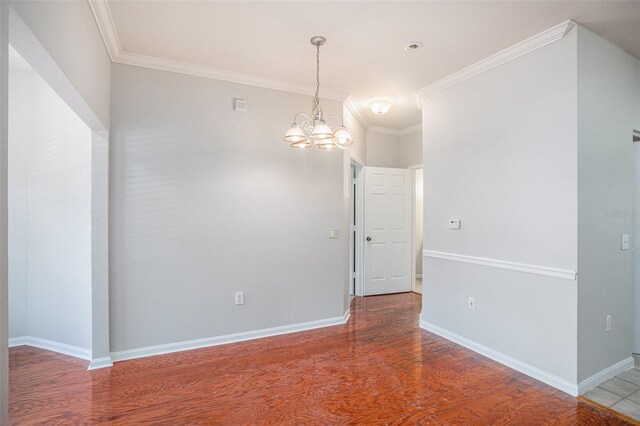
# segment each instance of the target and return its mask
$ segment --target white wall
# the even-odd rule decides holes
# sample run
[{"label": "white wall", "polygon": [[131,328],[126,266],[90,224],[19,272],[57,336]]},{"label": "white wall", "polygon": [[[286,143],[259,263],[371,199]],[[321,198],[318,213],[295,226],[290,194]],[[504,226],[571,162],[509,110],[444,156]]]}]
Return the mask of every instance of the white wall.
[{"label": "white wall", "polygon": [[398,136],[384,134],[372,131],[367,131],[367,138],[366,165],[372,167],[403,168],[400,155],[400,142]]},{"label": "white wall", "polygon": [[[109,129],[111,62],[107,52],[89,5],[87,1],[17,1],[11,0],[10,5],[18,14],[37,38],[75,89],[99,119],[104,127]],[[11,40],[14,42],[21,46],[22,40]]]},{"label": "white wall", "polygon": [[406,135],[400,136],[399,140],[400,144],[400,163],[405,167],[420,164],[422,164],[423,159],[422,136],[422,131],[417,131]]},{"label": "white wall", "polygon": [[9,149],[11,160],[9,167],[9,233],[10,237],[9,268],[11,272],[9,279],[11,337],[32,336],[87,349],[91,349],[91,131],[40,77],[33,73],[17,72],[12,70],[10,74],[9,111]]},{"label": "white wall", "polygon": [[8,304],[8,263],[7,250],[8,244],[7,209],[8,145],[7,141],[8,81],[8,6],[6,2],[0,2],[0,424],[8,424],[8,418]]},{"label": "white wall", "polygon": [[391,135],[369,130],[367,133],[367,139],[366,164],[369,166],[380,167],[403,168],[422,163],[422,132],[420,131],[401,136]]},{"label": "white wall", "polygon": [[32,135],[31,114],[34,85],[33,72],[11,70],[10,79],[9,105],[11,109],[10,114],[9,139],[11,145],[9,151],[9,181],[8,192],[9,210],[11,225],[8,229],[8,244],[10,248],[9,261],[9,308],[10,312],[9,333],[10,337],[28,336],[27,328],[28,246],[28,193],[27,189],[28,181],[28,170],[27,166],[28,148]]},{"label": "white wall", "polygon": [[[329,228],[339,228],[344,239],[343,152],[293,151],[281,138],[297,112],[308,110],[312,99],[306,96],[130,66],[114,65],[112,72],[111,171],[111,350],[117,351],[337,317],[344,314],[344,241],[329,239]],[[232,98],[246,98],[249,112],[237,113],[232,110]],[[341,103],[322,100],[326,115],[342,113]],[[234,306],[234,292],[245,291],[245,305]]]},{"label": "white wall", "polygon": [[[424,247],[428,250],[571,270],[577,269],[577,125],[576,34],[575,30],[562,39],[469,79],[423,100],[424,178]],[[577,380],[577,281],[459,262],[424,257],[422,319],[428,326],[436,326],[571,383]],[[450,217],[460,218],[462,226],[458,231],[448,230],[447,222]],[[476,297],[476,311],[467,309],[467,299],[470,295]]]},{"label": "white wall", "polygon": [[[631,351],[632,321],[631,303],[632,289],[632,250],[621,251],[621,234],[632,234],[634,185],[632,129],[639,124],[638,115],[640,108],[640,61],[601,37],[582,27],[578,27],[578,117],[579,121],[578,172],[578,379],[583,380],[608,367],[629,358]],[[604,332],[605,317],[612,314],[612,332]]]}]

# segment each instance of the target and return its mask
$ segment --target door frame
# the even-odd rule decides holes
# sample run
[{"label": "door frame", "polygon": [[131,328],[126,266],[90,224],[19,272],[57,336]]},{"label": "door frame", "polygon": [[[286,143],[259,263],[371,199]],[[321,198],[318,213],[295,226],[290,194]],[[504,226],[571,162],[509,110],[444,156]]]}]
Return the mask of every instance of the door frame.
[{"label": "door frame", "polygon": [[[348,227],[350,239],[349,250],[349,289],[351,286],[351,282],[355,278],[354,296],[364,296],[364,291],[363,270],[364,264],[364,240],[363,231],[364,209],[364,171],[365,163],[351,152],[349,156],[350,160],[349,207],[349,223]],[[355,177],[350,173],[353,165],[355,172]],[[353,184],[355,184],[355,204],[354,201]],[[356,226],[354,226],[354,217]],[[353,254],[355,250],[355,257]]]},{"label": "door frame", "polygon": [[[415,282],[417,277],[416,270],[416,242],[415,235],[414,231],[416,227],[416,219],[415,215],[416,209],[416,190],[415,185],[416,171],[423,169],[423,164],[415,164],[407,167],[411,172],[411,207],[412,209],[411,232],[411,284],[412,292],[415,292],[416,288]],[[424,286],[424,280],[423,283]]]}]

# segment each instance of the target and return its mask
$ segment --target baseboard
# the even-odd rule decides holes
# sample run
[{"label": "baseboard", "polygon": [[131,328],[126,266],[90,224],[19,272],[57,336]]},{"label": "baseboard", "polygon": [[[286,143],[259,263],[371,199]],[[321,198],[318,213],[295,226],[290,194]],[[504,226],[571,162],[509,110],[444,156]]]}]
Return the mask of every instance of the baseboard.
[{"label": "baseboard", "polygon": [[341,325],[345,323],[349,316],[346,312],[343,316],[308,322],[288,325],[232,334],[180,342],[152,346],[134,349],[112,352],[111,357],[112,361],[115,362],[146,357],[172,353],[215,346],[262,338],[332,326]]},{"label": "baseboard", "polygon": [[573,396],[578,396],[578,386],[576,384],[511,357],[493,349],[461,336],[425,321],[420,317],[420,327],[426,330],[458,344],[531,377]]},{"label": "baseboard", "polygon": [[28,336],[21,336],[23,337],[11,338],[9,340],[9,347],[12,347],[25,345],[51,351],[78,358],[86,360],[91,360],[91,350],[53,341],[36,337]]},{"label": "baseboard", "polygon": [[24,336],[20,337],[9,338],[8,341],[8,346],[9,348],[14,347],[28,345],[28,337]]},{"label": "baseboard", "polygon": [[634,368],[634,357],[629,357],[603,370],[584,380],[578,384],[578,391],[580,395],[585,393],[594,388],[605,381],[610,379],[627,370]]},{"label": "baseboard", "polygon": [[343,316],[343,323],[346,324],[350,318],[350,308],[346,310]]},{"label": "baseboard", "polygon": [[103,368],[110,367],[114,364],[113,363],[111,356],[108,356],[99,358],[95,359],[92,359],[89,364],[88,370],[93,370]]}]

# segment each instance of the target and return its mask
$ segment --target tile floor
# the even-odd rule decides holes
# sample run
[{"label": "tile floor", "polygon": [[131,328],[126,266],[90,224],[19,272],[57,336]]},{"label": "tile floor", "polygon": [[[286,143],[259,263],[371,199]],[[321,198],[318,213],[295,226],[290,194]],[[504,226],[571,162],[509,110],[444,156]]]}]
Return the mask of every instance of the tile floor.
[{"label": "tile floor", "polygon": [[584,397],[633,419],[640,421],[640,371],[637,357],[636,359],[636,368],[628,370],[609,380],[601,384],[597,387],[584,394]]}]

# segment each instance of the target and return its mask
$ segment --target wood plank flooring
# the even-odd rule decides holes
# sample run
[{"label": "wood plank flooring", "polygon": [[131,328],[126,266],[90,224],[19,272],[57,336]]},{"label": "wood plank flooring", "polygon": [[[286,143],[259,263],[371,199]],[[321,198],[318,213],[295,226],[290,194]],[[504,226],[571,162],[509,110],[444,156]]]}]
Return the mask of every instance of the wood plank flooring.
[{"label": "wood plank flooring", "polygon": [[352,306],[352,317],[346,325],[179,353],[122,362],[109,369],[86,371],[87,362],[35,348],[19,347],[10,349],[10,423],[18,425],[41,424],[209,424],[230,425],[253,424],[460,424],[571,425],[576,424],[621,425],[625,422],[526,376],[439,337],[418,328],[418,317],[421,307],[420,295],[406,294],[358,298]]}]

